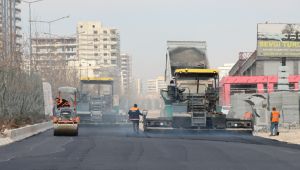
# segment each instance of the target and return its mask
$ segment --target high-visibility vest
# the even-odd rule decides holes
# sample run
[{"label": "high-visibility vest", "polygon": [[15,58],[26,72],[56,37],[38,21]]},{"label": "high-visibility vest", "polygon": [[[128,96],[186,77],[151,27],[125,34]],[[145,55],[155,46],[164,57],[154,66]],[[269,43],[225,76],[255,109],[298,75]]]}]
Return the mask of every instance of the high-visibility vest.
[{"label": "high-visibility vest", "polygon": [[137,107],[131,107],[130,110],[132,111],[136,111],[140,109]]},{"label": "high-visibility vest", "polygon": [[246,112],[244,115],[244,119],[249,120],[253,118],[253,116],[251,112]]},{"label": "high-visibility vest", "polygon": [[280,113],[277,111],[272,111],[272,120],[270,121],[275,122],[279,122]]},{"label": "high-visibility vest", "polygon": [[139,108],[137,107],[133,107],[129,110],[128,115],[129,113],[129,119],[132,120],[139,120],[140,112],[139,113]]}]

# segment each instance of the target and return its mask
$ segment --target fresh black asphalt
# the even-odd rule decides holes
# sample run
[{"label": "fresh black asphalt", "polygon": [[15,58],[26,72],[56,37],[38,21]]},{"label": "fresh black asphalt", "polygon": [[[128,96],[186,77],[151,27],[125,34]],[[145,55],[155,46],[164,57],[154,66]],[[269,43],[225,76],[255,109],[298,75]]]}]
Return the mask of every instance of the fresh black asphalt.
[{"label": "fresh black asphalt", "polygon": [[0,147],[0,169],[7,170],[76,170],[80,169],[85,170],[192,170],[209,169],[220,170],[227,169],[234,170],[258,169],[270,170],[283,169],[300,170],[300,147],[297,145],[292,145],[252,136],[246,133],[215,131],[185,131],[181,130],[157,132],[153,131],[136,135],[132,133],[130,127],[121,125],[117,126],[92,126],[81,126],[78,137],[66,136],[53,136],[52,130],[43,133],[9,145]]}]

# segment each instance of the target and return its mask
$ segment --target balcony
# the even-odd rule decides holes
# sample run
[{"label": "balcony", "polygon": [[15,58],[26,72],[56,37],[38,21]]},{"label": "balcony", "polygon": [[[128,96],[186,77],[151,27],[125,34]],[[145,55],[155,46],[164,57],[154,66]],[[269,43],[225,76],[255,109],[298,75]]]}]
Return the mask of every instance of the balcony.
[{"label": "balcony", "polygon": [[20,34],[16,34],[16,37],[20,39],[22,38],[22,35]]},{"label": "balcony", "polygon": [[21,9],[17,8],[15,8],[15,10],[17,13],[21,13]]},{"label": "balcony", "polygon": [[21,22],[21,18],[19,17],[15,17],[15,20]]},{"label": "balcony", "polygon": [[23,28],[20,26],[16,26],[16,27],[17,30],[21,30]]}]

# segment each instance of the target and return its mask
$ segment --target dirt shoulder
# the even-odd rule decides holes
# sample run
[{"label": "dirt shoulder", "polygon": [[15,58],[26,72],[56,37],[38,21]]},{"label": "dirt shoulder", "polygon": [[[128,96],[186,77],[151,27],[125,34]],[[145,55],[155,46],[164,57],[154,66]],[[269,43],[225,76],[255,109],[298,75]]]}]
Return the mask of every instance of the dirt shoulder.
[{"label": "dirt shoulder", "polygon": [[295,144],[300,144],[300,129],[279,129],[280,135],[278,136],[270,136],[270,133],[264,132],[254,132],[253,135],[265,138],[272,139],[276,140],[290,143]]}]

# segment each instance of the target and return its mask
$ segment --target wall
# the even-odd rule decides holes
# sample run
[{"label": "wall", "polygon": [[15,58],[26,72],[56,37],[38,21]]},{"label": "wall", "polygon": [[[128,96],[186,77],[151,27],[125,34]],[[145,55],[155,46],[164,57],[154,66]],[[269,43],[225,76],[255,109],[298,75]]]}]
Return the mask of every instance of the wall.
[{"label": "wall", "polygon": [[[281,64],[281,62],[279,61],[259,61],[257,62],[261,64],[262,66],[263,64],[263,70],[259,70],[257,74],[262,73],[265,75],[269,76],[273,75],[277,75],[278,73],[278,69]],[[287,61],[286,65],[289,67],[289,73],[290,75],[294,75],[294,62],[298,62],[296,61]]]},{"label": "wall", "polygon": [[251,106],[244,100],[251,100],[254,104],[253,108],[254,108],[259,117],[256,117],[256,125],[263,126],[270,126],[270,120],[271,110],[274,106],[281,113],[280,122],[281,125],[284,126],[294,127],[299,126],[300,119],[299,102],[300,100],[298,92],[274,92],[267,94],[259,94],[260,96],[264,96],[264,98],[259,97],[255,96],[257,94],[235,94],[231,96],[231,109],[229,113],[228,117],[235,118],[239,118],[239,119],[243,118],[243,114],[248,111],[253,113]]}]

